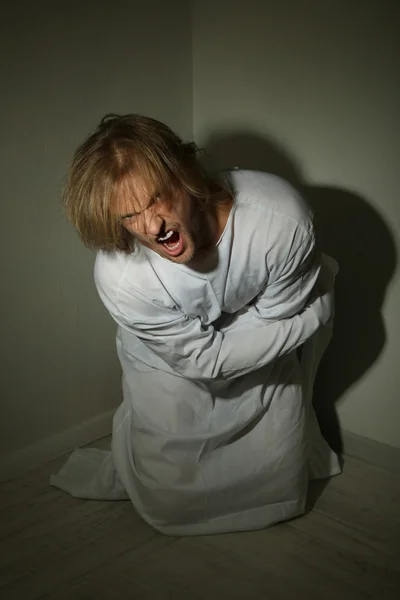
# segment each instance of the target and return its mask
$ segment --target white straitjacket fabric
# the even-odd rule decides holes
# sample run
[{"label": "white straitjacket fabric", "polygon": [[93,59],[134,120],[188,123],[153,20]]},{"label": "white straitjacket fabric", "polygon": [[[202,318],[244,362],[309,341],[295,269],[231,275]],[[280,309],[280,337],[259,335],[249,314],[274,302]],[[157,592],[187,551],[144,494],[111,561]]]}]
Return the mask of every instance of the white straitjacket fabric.
[{"label": "white straitjacket fabric", "polygon": [[[118,253],[100,253],[96,259],[95,280],[101,299],[118,325],[117,348],[123,371],[123,401],[114,415],[111,453],[94,449],[76,450],[50,483],[78,497],[98,499],[130,499],[141,517],[159,531],[171,536],[207,534],[262,528],[304,513],[308,482],[312,478],[324,478],[340,472],[338,459],[321,435],[311,403],[313,383],[318,364],[331,336],[333,313],[333,287],[338,265],[332,259],[318,254],[310,211],[294,190],[279,178],[260,172],[235,170],[226,173],[235,201],[222,237],[201,273],[169,261],[143,246],[129,255]],[[296,350],[302,346],[300,363]]]}]

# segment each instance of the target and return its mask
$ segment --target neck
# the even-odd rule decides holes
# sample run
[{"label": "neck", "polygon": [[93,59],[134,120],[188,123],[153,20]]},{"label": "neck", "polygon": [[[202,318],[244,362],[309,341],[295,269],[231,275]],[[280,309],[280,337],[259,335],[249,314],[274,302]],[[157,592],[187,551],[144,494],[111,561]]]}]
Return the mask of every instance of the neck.
[{"label": "neck", "polygon": [[213,235],[213,243],[217,244],[223,233],[225,229],[234,201],[232,195],[227,192],[226,190],[222,190],[213,207],[213,218],[214,222]]},{"label": "neck", "polygon": [[233,197],[224,190],[218,199],[218,201],[209,206],[202,214],[200,229],[203,233],[201,242],[194,257],[188,266],[192,269],[201,272],[206,272],[213,269],[216,265],[215,261],[218,261],[218,255],[214,251],[225,229],[228,218],[234,202]]}]

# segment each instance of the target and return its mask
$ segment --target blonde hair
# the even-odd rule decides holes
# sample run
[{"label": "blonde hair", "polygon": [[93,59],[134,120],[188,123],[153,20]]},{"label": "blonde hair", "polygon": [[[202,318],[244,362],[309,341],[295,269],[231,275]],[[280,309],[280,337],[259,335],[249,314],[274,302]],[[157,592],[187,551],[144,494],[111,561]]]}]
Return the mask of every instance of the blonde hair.
[{"label": "blonde hair", "polygon": [[97,128],[77,150],[68,173],[63,195],[63,201],[68,219],[76,229],[85,245],[93,249],[131,251],[134,247],[134,238],[123,226],[114,213],[115,200],[119,190],[128,177],[139,173],[153,190],[166,194],[173,194],[173,190],[178,187],[200,202],[203,207],[214,201],[222,187],[214,183],[204,172],[197,158],[199,150],[195,143],[185,143],[166,125],[154,119],[134,114],[121,116],[113,114],[104,116]]}]

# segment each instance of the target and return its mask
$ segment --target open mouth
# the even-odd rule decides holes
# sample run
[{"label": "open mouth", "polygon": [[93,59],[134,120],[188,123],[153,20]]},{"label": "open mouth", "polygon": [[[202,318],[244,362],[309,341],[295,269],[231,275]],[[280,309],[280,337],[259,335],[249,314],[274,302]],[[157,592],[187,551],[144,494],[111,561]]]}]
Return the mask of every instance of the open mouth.
[{"label": "open mouth", "polygon": [[183,251],[183,239],[181,235],[178,231],[170,230],[163,236],[157,237],[157,242],[162,245],[165,251],[171,256],[175,257],[180,255]]}]

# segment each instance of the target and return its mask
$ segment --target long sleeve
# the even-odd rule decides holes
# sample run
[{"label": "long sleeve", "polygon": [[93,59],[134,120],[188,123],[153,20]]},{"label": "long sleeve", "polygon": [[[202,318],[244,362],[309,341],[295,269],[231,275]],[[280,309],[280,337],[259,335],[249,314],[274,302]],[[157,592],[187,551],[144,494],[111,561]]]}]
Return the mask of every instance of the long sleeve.
[{"label": "long sleeve", "polygon": [[[121,327],[134,335],[176,372],[184,377],[203,381],[238,377],[270,363],[279,357],[292,351],[313,335],[322,326],[328,321],[331,315],[331,287],[321,275],[317,285],[318,291],[302,313],[280,321],[266,322],[259,327],[236,331],[220,332],[211,325],[205,326],[199,318],[189,318],[178,311],[160,306],[140,295],[130,296],[129,311],[122,312],[118,306],[105,303],[114,319]],[[105,297],[99,289],[100,295]]]},{"label": "long sleeve", "polygon": [[292,252],[287,252],[284,244],[277,244],[274,253],[268,257],[270,277],[257,297],[250,305],[244,307],[234,315],[229,315],[222,321],[220,330],[226,332],[240,329],[260,327],[267,321],[275,321],[290,318],[300,313],[306,306],[315,287],[321,268],[321,255],[318,249],[313,231],[309,231],[299,226],[293,234],[291,242]]}]

